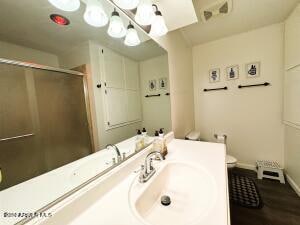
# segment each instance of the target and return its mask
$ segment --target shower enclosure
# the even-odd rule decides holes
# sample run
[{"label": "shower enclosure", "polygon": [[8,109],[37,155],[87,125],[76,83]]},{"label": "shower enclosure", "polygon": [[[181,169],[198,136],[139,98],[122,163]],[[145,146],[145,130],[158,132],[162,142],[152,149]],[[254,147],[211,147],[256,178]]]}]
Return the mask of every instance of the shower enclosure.
[{"label": "shower enclosure", "polygon": [[79,72],[57,69],[49,67],[25,63],[2,59],[0,59],[0,164],[2,175],[2,181],[0,184],[0,191],[59,167],[78,159],[93,153],[92,139],[90,121],[90,116],[85,75]]}]

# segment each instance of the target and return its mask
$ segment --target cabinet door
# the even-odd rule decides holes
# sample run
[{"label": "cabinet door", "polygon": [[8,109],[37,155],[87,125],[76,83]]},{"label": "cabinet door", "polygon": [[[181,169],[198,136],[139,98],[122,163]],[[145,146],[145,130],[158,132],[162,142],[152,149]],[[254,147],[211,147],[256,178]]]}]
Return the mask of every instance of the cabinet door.
[{"label": "cabinet door", "polygon": [[141,104],[140,93],[139,91],[127,90],[127,107],[128,117],[128,121],[134,121],[141,120]]},{"label": "cabinet door", "polygon": [[133,90],[139,90],[139,64],[136,62],[127,58],[124,58],[125,76],[126,89]]},{"label": "cabinet door", "polygon": [[300,97],[300,66],[297,66],[297,67],[286,72],[285,77],[285,84],[284,93],[285,91],[284,98],[284,120],[287,122],[292,123],[298,126],[300,126],[300,105],[299,101]]},{"label": "cabinet door", "polygon": [[122,89],[111,88],[107,88],[105,96],[106,100],[106,107],[107,105],[106,115],[108,126],[115,126],[127,122],[127,113],[126,100],[127,102],[126,95],[126,91]]},{"label": "cabinet door", "polygon": [[285,68],[288,69],[300,64],[300,47],[299,43],[300,35],[300,5],[299,5],[285,22]]},{"label": "cabinet door", "polygon": [[106,84],[107,87],[118,88],[125,88],[124,72],[123,57],[112,51],[107,49],[104,49],[103,53],[103,61],[104,73]]}]

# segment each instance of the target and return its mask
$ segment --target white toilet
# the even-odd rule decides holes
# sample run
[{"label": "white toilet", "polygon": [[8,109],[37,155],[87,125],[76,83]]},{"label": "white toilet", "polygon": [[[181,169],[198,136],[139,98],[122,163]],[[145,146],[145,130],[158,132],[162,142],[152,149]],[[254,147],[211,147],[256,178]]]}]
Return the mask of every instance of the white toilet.
[{"label": "white toilet", "polygon": [[[226,160],[227,168],[230,169],[235,167],[237,163],[237,159],[234,157],[230,155],[226,155]],[[200,132],[195,131],[191,131],[185,138],[187,140],[196,141],[200,141]],[[214,136],[217,140],[218,143],[224,143],[226,146],[226,142],[227,136],[225,135],[214,135]]]}]

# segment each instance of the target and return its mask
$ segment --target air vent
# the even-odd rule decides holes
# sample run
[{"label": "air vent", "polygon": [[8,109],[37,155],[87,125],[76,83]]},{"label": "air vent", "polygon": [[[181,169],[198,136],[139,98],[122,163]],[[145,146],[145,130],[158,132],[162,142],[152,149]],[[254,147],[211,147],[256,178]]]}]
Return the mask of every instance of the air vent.
[{"label": "air vent", "polygon": [[201,15],[201,19],[205,22],[215,17],[217,17],[223,15],[227,15],[231,12],[232,8],[232,0],[219,0],[207,6],[203,7],[200,11]]}]

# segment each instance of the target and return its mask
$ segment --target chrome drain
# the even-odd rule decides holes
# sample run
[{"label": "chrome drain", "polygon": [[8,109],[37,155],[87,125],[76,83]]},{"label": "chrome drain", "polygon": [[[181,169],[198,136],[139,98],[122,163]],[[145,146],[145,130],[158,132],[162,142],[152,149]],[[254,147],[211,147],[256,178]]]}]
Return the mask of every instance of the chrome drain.
[{"label": "chrome drain", "polygon": [[165,195],[161,197],[161,204],[165,206],[167,206],[171,204],[171,198],[169,196]]}]

